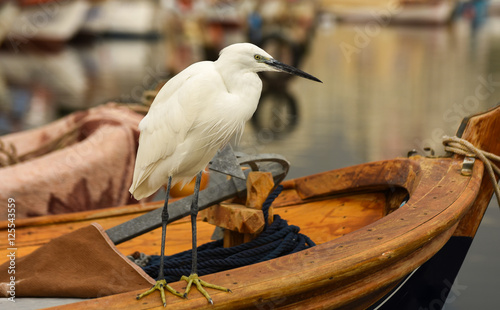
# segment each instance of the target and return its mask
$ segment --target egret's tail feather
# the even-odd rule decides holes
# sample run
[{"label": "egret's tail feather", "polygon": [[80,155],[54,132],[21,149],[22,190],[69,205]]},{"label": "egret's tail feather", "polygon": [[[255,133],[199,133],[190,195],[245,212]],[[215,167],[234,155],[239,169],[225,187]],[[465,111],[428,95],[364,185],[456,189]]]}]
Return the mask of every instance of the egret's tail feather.
[{"label": "egret's tail feather", "polygon": [[150,196],[156,192],[156,190],[152,190],[143,182],[136,187],[133,183],[129,190],[129,192],[133,195],[136,200],[139,200]]},{"label": "egret's tail feather", "polygon": [[[152,185],[150,180],[146,180],[142,182],[133,182],[130,188],[129,187],[129,192],[133,195],[136,200],[139,200],[148,197],[152,195],[160,188],[161,188],[162,184],[157,182]],[[181,189],[192,180],[196,176],[192,176],[188,177],[173,177],[171,187],[179,183]],[[163,185],[167,185],[166,183]]]}]

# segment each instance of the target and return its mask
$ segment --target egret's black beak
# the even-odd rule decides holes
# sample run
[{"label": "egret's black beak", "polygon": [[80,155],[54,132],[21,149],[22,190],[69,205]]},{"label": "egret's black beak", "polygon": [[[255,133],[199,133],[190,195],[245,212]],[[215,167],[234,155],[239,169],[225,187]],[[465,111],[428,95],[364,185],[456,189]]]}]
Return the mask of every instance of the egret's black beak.
[{"label": "egret's black beak", "polygon": [[273,67],[279,71],[287,73],[298,76],[318,82],[322,83],[322,81],[315,77],[303,71],[289,65],[280,62],[274,59],[268,59],[270,60],[266,60],[263,62],[267,64],[272,67]]}]

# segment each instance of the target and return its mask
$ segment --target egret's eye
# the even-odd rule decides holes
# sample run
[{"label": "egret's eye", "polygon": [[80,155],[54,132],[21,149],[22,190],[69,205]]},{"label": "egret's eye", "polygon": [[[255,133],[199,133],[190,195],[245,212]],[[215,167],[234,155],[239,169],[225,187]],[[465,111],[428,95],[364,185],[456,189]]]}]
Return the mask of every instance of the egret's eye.
[{"label": "egret's eye", "polygon": [[257,54],[255,56],[254,54],[254,59],[258,61],[262,60],[262,56]]}]

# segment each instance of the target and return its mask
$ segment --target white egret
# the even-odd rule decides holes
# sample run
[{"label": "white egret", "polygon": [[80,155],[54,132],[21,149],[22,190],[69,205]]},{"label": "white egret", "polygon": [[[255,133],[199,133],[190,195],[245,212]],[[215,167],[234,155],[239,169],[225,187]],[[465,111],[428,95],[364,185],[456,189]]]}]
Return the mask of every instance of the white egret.
[{"label": "white egret", "polygon": [[[263,71],[277,71],[284,72],[321,82],[316,78],[300,70],[277,61],[259,47],[248,43],[238,43],[224,48],[215,62],[204,61],[193,64],[168,81],[159,92],[152,104],[148,113],[140,123],[140,137],[133,179],[130,191],[137,200],[151,195],[167,182],[167,192],[162,214],[162,234],[159,275],[155,286],[137,297],[138,299],[160,289],[163,305],[166,306],[164,288],[172,293],[181,297],[186,297],[193,283],[211,304],[212,299],[202,286],[228,291],[228,289],[207,283],[199,279],[197,272],[196,218],[198,211],[198,195],[202,171],[220,148],[224,146],[234,134],[240,135],[247,120],[251,118],[257,107],[262,88],[262,83],[257,73]],[[185,294],[177,292],[167,284],[164,278],[163,268],[166,228],[168,220],[168,199],[170,187],[177,183],[185,184],[191,180],[196,176],[195,191],[191,209],[192,235],[193,240],[192,271],[190,277],[182,276],[188,283]]]}]

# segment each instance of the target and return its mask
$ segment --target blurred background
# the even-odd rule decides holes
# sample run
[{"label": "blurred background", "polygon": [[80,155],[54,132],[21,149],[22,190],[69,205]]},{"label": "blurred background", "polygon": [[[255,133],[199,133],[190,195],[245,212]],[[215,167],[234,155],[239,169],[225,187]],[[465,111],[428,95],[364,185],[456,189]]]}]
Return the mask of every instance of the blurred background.
[{"label": "blurred background", "polygon": [[[333,0],[311,1],[289,0],[260,1],[172,0],[0,0],[0,135],[42,126],[70,113],[109,102],[132,103],[148,102],[148,93],[195,61],[215,60],[223,47],[235,42],[251,42],[262,47],[277,59],[300,68],[322,80],[322,84],[279,74],[263,74],[264,87],[259,108],[245,130],[237,149],[246,153],[280,153],[293,164],[288,179],[365,162],[405,156],[412,148],[423,154],[430,154],[423,149],[428,147],[442,155],[441,136],[454,134],[463,117],[491,108],[500,102],[500,1],[416,0]],[[445,309],[497,309],[500,247],[500,216],[498,206],[492,202],[461,271],[445,305]]]}]

